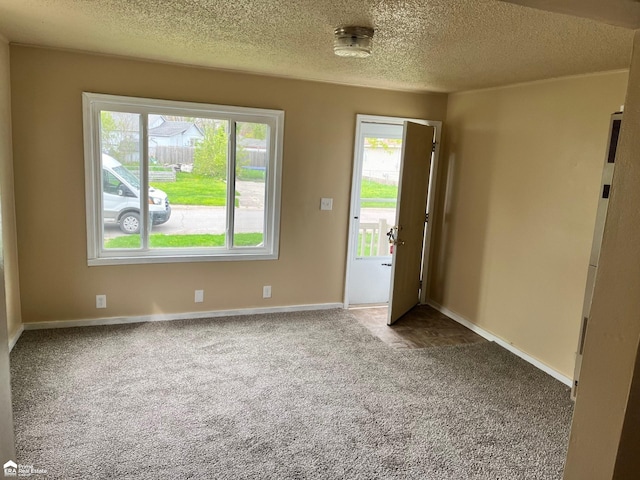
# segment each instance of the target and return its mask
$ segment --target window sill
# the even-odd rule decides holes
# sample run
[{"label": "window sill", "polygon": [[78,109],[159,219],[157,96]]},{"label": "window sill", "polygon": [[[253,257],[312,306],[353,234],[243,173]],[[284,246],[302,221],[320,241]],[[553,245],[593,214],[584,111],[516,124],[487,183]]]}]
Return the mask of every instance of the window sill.
[{"label": "window sill", "polygon": [[201,254],[163,255],[112,256],[88,259],[88,266],[126,265],[133,264],[178,263],[212,262],[229,261],[251,261],[274,260],[278,259],[278,253],[248,253],[220,254],[213,254],[205,255]]}]

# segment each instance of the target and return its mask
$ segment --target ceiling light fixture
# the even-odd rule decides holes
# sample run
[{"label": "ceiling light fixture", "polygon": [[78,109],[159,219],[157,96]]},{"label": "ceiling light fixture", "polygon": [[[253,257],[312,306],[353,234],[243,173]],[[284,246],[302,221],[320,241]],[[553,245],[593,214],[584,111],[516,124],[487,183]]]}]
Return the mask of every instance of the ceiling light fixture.
[{"label": "ceiling light fixture", "polygon": [[337,56],[357,58],[367,58],[371,53],[372,40],[374,33],[374,28],[356,26],[347,26],[343,27],[339,27],[335,29],[334,52]]}]

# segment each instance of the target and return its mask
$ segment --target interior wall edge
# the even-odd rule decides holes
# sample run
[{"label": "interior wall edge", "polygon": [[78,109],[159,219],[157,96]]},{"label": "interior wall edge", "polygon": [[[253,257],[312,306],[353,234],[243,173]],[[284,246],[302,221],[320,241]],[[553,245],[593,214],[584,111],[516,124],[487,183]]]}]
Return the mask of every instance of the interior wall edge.
[{"label": "interior wall edge", "polygon": [[2,234],[6,305],[6,319],[9,338],[13,337],[20,328],[22,321],[22,312],[19,283],[19,272],[17,226],[15,200],[14,150],[13,139],[13,120],[11,112],[11,72],[10,66],[11,56],[10,43],[0,41],[0,46],[2,50],[3,64],[6,63],[6,70],[2,71],[1,87],[3,91],[3,97],[1,101],[2,116],[0,120],[3,137],[0,141],[2,160],[0,164],[0,192],[2,196]]},{"label": "interior wall edge", "polygon": [[0,209],[2,213],[1,225],[0,260],[0,433],[0,462],[16,458],[15,440],[13,426],[9,354],[10,332],[15,329],[13,318],[21,318],[19,297],[15,283],[17,279],[17,256],[13,180],[12,118],[11,114],[10,69],[10,49],[8,43],[0,42],[0,194]]}]

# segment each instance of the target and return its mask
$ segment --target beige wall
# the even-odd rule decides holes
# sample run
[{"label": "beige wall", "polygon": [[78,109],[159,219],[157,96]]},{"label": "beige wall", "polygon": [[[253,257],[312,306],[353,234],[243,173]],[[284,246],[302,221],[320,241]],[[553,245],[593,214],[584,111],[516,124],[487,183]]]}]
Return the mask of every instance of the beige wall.
[{"label": "beige wall", "polygon": [[[15,451],[13,429],[10,382],[8,342],[8,332],[17,327],[7,319],[19,322],[19,317],[11,319],[11,315],[7,315],[7,304],[5,292],[5,285],[9,285],[11,279],[6,270],[8,256],[12,256],[15,262],[15,242],[8,245],[5,239],[8,235],[2,235],[2,241],[0,245],[0,433],[0,463],[4,464],[9,459],[15,459]],[[0,36],[0,189],[2,193],[0,200],[2,212],[2,221],[0,221],[0,234],[7,234],[11,232],[15,238],[15,225],[7,225],[7,209],[6,186],[11,184],[7,179],[12,160],[11,145],[9,71],[9,47],[5,40]],[[17,289],[8,288],[6,293],[17,292]]]},{"label": "beige wall", "polygon": [[640,425],[640,354],[636,353],[636,358],[633,375],[633,378],[627,403],[624,422],[615,463],[614,478],[619,479],[635,479],[640,471],[640,459],[638,453],[640,450],[640,430],[637,425]]},{"label": "beige wall", "polygon": [[21,312],[19,286],[17,238],[16,233],[16,219],[14,197],[14,184],[11,119],[10,67],[10,51],[6,41],[0,40],[0,171],[0,190],[2,197],[2,236],[6,283],[5,289],[6,293],[8,332],[11,339],[16,335],[21,325]]},{"label": "beige wall", "polygon": [[441,176],[440,214],[438,218],[430,297],[436,302],[501,338],[564,375],[572,377],[593,230],[610,115],[624,103],[627,72],[616,72],[450,95],[445,131],[446,137]]},{"label": "beige wall", "polygon": [[[24,322],[81,319],[110,316],[174,313],[255,307],[330,303],[343,301],[353,143],[356,113],[419,117],[442,121],[446,110],[447,96],[404,93],[248,75],[19,46],[11,46],[11,59],[16,201],[18,223],[22,309]],[[222,262],[86,267],[86,245],[81,91],[280,109],[286,112],[284,146],[280,259],[276,261]],[[320,212],[319,201],[321,197],[334,197],[334,211]],[[108,309],[95,310],[95,294],[108,295]],[[194,289],[205,289],[205,303],[193,304]],[[262,285],[273,285],[273,298],[262,300]]]},{"label": "beige wall", "polygon": [[565,472],[565,480],[599,479],[636,480],[640,469],[638,423],[640,408],[638,350],[640,338],[640,211],[640,137],[637,133],[640,128],[640,33],[636,33],[627,94],[608,211],[595,286],[590,319],[585,342],[578,397],[576,403]]}]

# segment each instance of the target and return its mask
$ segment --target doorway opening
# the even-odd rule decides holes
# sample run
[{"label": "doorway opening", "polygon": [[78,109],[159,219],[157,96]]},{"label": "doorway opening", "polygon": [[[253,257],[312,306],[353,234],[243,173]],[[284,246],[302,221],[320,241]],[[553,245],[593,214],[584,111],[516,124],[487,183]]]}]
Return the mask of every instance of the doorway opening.
[{"label": "doorway opening", "polygon": [[[402,226],[397,224],[401,214],[399,206],[404,205],[404,210],[418,210],[421,222],[418,241],[419,259],[412,261],[418,269],[421,279],[416,278],[414,284],[416,288],[415,304],[426,302],[428,262],[432,232],[426,219],[435,201],[435,182],[441,130],[441,122],[393,117],[358,115],[355,142],[353,172],[345,302],[346,307],[384,306],[389,304],[391,288],[394,277],[398,278],[395,271],[396,255],[404,246]],[[416,168],[424,170],[422,176],[416,175],[423,179],[424,201],[414,201],[412,187],[405,181],[405,195],[399,205],[404,177],[415,178]],[[416,156],[416,143],[422,143],[422,147],[418,148],[419,166],[413,162],[404,173],[402,168],[407,166],[407,162],[403,159],[405,155]],[[412,138],[406,138],[410,124],[413,128]],[[424,280],[422,288],[417,283]]]}]

